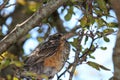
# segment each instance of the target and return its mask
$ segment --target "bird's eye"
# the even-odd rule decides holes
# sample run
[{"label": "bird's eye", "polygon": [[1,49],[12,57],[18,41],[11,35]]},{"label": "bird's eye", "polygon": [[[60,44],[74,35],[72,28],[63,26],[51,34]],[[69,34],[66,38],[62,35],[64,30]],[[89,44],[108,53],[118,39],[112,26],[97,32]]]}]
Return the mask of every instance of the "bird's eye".
[{"label": "bird's eye", "polygon": [[59,34],[56,36],[61,37],[62,37],[62,34]]}]

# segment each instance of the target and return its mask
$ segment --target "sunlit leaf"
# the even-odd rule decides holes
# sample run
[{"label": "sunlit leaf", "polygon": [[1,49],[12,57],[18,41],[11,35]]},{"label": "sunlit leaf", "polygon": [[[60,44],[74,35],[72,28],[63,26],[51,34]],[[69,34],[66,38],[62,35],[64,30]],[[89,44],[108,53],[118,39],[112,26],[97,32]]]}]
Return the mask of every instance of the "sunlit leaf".
[{"label": "sunlit leaf", "polygon": [[7,79],[10,80],[12,79],[12,76],[11,75],[7,75]]},{"label": "sunlit leaf", "polygon": [[47,80],[49,80],[47,75],[41,74],[43,75],[40,75],[41,78]]},{"label": "sunlit leaf", "polygon": [[7,51],[6,51],[2,54],[2,58],[3,57],[7,59],[18,59],[16,58],[18,57],[13,54]]},{"label": "sunlit leaf", "polygon": [[38,4],[37,2],[33,1],[29,1],[28,3],[28,7],[30,11],[34,12],[38,9],[41,4],[42,6],[42,2],[40,5],[40,3]]},{"label": "sunlit leaf", "polygon": [[31,76],[36,77],[37,75],[37,74],[33,72],[29,71],[25,71],[27,72],[21,73],[23,74],[21,75],[30,76],[33,77]]},{"label": "sunlit leaf", "polygon": [[13,80],[20,80],[16,77],[13,77]]},{"label": "sunlit leaf", "polygon": [[21,67],[25,64],[23,62],[17,61],[12,61],[11,64],[15,64],[17,67]]},{"label": "sunlit leaf", "polygon": [[17,4],[18,3],[24,6],[25,4],[26,6],[26,1],[24,0],[17,0]]},{"label": "sunlit leaf", "polygon": [[11,61],[8,59],[4,60],[2,60],[0,65],[0,69],[2,69],[6,67],[10,64]]}]

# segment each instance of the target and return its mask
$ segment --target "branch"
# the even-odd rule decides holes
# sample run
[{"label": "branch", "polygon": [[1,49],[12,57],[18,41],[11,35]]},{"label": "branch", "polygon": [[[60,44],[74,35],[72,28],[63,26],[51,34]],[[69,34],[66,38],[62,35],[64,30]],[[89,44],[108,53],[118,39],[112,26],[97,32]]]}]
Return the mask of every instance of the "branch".
[{"label": "branch", "polygon": [[28,31],[32,29],[34,27],[38,25],[39,25],[40,21],[41,21],[46,17],[47,17],[51,14],[59,7],[68,0],[51,0],[49,3],[44,6],[38,9],[32,16],[22,23],[17,25],[16,26],[10,33],[1,40],[0,45],[0,53],[2,53],[9,48],[12,44],[17,42],[17,40],[21,38],[23,36],[28,33]]},{"label": "branch", "polygon": [[1,6],[0,4],[0,9],[1,11],[4,7],[5,9],[5,7],[9,1],[10,0],[6,0]]},{"label": "branch", "polygon": [[74,72],[79,62],[79,53],[81,52],[80,48],[81,42],[83,38],[84,34],[83,36],[84,32],[85,31],[81,31],[78,35],[79,35],[78,38],[78,42],[75,52],[75,59],[72,66],[73,66],[71,71],[70,74],[69,80],[72,80]]}]

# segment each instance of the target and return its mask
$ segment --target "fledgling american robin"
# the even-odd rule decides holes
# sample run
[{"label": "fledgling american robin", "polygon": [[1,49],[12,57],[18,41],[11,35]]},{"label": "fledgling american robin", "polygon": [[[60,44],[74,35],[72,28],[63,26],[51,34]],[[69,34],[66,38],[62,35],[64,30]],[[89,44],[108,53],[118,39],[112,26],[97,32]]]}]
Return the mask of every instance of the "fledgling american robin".
[{"label": "fledgling american robin", "polygon": [[25,61],[26,69],[29,71],[31,71],[41,75],[42,74],[43,74],[49,77],[50,78],[54,77],[54,75],[60,71],[64,65],[64,64],[68,57],[70,50],[70,46],[68,42],[66,40],[64,36],[63,38],[63,35],[59,33],[49,36],[48,40],[43,43],[39,45],[38,46],[32,53]]}]

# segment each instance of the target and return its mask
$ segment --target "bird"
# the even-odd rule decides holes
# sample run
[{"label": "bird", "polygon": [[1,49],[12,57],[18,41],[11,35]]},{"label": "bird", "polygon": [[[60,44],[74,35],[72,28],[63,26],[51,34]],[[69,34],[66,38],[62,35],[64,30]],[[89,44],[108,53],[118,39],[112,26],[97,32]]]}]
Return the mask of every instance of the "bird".
[{"label": "bird", "polygon": [[57,33],[53,35],[50,35],[46,41],[38,45],[34,51],[30,54],[24,62],[25,62],[25,68],[27,71],[31,71],[40,75],[46,75],[49,79],[53,78],[55,74],[59,72],[63,67],[68,58],[70,51],[70,45],[68,41],[66,39],[62,33]]}]

